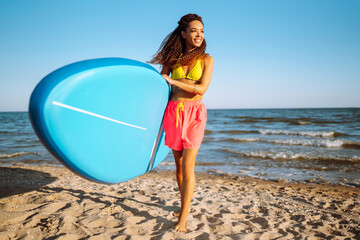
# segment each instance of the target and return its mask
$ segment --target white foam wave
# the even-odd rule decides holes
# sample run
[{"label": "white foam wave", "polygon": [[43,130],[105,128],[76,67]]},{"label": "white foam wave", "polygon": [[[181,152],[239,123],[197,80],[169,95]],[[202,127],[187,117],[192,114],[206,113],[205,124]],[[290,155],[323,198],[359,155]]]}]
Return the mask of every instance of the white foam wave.
[{"label": "white foam wave", "polygon": [[301,140],[291,139],[289,140],[270,140],[266,142],[268,142],[276,144],[287,145],[295,145],[306,146],[317,147],[336,148],[340,148],[344,145],[345,141],[343,140]]},{"label": "white foam wave", "polygon": [[15,158],[25,155],[39,155],[39,153],[29,152],[16,152],[16,153],[0,154],[0,159],[6,159]]},{"label": "white foam wave", "polygon": [[164,161],[162,162],[158,165],[167,166],[171,166],[175,165],[175,162],[174,161],[168,162],[169,161]]},{"label": "white foam wave", "polygon": [[238,154],[244,157],[253,158],[269,159],[278,160],[313,160],[340,161],[344,161],[359,162],[360,160],[360,156],[356,156],[348,157],[344,156],[316,155],[299,153],[283,152],[265,152],[261,151],[247,152],[238,152],[227,149],[225,151],[233,153]]},{"label": "white foam wave", "polygon": [[305,121],[298,121],[297,123],[300,125],[307,125],[312,123],[313,122]]},{"label": "white foam wave", "polygon": [[226,141],[239,142],[261,142],[274,144],[285,145],[293,145],[306,146],[315,147],[336,148],[347,148],[360,149],[360,142],[352,141],[347,141],[342,139],[332,140],[328,139],[322,140],[300,139],[276,140],[272,140],[257,138],[231,138]]},{"label": "white foam wave", "polygon": [[263,140],[259,138],[232,138],[230,139],[229,140],[229,141],[242,142],[258,142]]},{"label": "white foam wave", "polygon": [[335,131],[326,132],[325,130],[324,132],[318,131],[297,131],[279,130],[259,130],[259,133],[263,135],[297,135],[301,136],[320,137],[327,138],[331,137],[335,137],[336,133]]}]

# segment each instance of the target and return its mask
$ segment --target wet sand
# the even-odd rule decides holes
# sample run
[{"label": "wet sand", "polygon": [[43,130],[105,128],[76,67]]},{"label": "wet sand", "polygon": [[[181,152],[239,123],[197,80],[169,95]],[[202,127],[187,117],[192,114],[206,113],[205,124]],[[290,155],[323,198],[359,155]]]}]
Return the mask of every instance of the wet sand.
[{"label": "wet sand", "polygon": [[124,183],[112,185],[99,184],[82,179],[63,167],[44,165],[34,166],[21,164],[7,167],[0,167],[0,239],[207,239],[360,239],[360,188],[339,185],[306,183],[288,183],[281,181],[268,181],[250,177],[201,173],[196,174],[196,188],[190,212],[188,216],[188,233],[184,234],[172,231],[178,219],[171,214],[179,209],[180,203],[174,172],[151,172]]}]

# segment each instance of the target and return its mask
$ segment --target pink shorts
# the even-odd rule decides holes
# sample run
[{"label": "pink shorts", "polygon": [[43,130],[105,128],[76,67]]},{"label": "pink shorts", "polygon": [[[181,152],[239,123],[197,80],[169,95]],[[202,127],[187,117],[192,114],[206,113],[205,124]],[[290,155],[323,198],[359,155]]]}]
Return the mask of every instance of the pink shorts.
[{"label": "pink shorts", "polygon": [[169,101],[165,112],[164,119],[165,141],[165,145],[174,150],[180,151],[184,149],[195,149],[200,147],[204,134],[205,127],[207,118],[207,114],[206,109],[202,101]]}]

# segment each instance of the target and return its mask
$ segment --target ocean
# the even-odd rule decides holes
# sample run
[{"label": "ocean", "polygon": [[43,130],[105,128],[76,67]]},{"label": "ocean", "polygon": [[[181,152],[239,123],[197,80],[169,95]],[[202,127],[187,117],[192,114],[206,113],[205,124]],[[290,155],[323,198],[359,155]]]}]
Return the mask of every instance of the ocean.
[{"label": "ocean", "polygon": [[[206,127],[205,136],[197,157],[196,166],[196,171],[238,174],[273,180],[282,179],[289,181],[300,182],[319,179],[336,183],[340,181],[347,185],[359,186],[360,182],[360,108],[321,108],[315,109],[208,109],[208,121]],[[33,131],[27,112],[0,112],[0,166],[25,163],[30,164],[60,164],[43,146]],[[162,171],[175,169],[174,161],[171,152],[166,158],[156,169]]]}]

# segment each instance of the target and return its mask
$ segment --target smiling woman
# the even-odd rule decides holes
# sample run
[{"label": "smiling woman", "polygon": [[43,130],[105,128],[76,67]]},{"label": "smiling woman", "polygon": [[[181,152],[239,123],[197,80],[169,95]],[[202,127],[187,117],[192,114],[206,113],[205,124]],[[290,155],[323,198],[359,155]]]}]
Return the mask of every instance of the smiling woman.
[{"label": "smiling woman", "polygon": [[165,144],[172,149],[176,165],[176,175],[181,197],[181,210],[174,215],[179,216],[179,221],[175,227],[175,231],[182,232],[186,232],[186,217],[189,210],[195,186],[195,175],[194,170],[196,157],[202,141],[207,118],[206,108],[202,102],[202,99],[210,83],[212,75],[214,62],[213,58],[205,53],[206,45],[204,34],[204,26],[201,17],[195,14],[187,14],[180,19],[178,27],[170,34],[165,38],[158,51],[150,62],[162,65],[162,74],[165,79],[172,87],[172,93],[164,115]]}]

